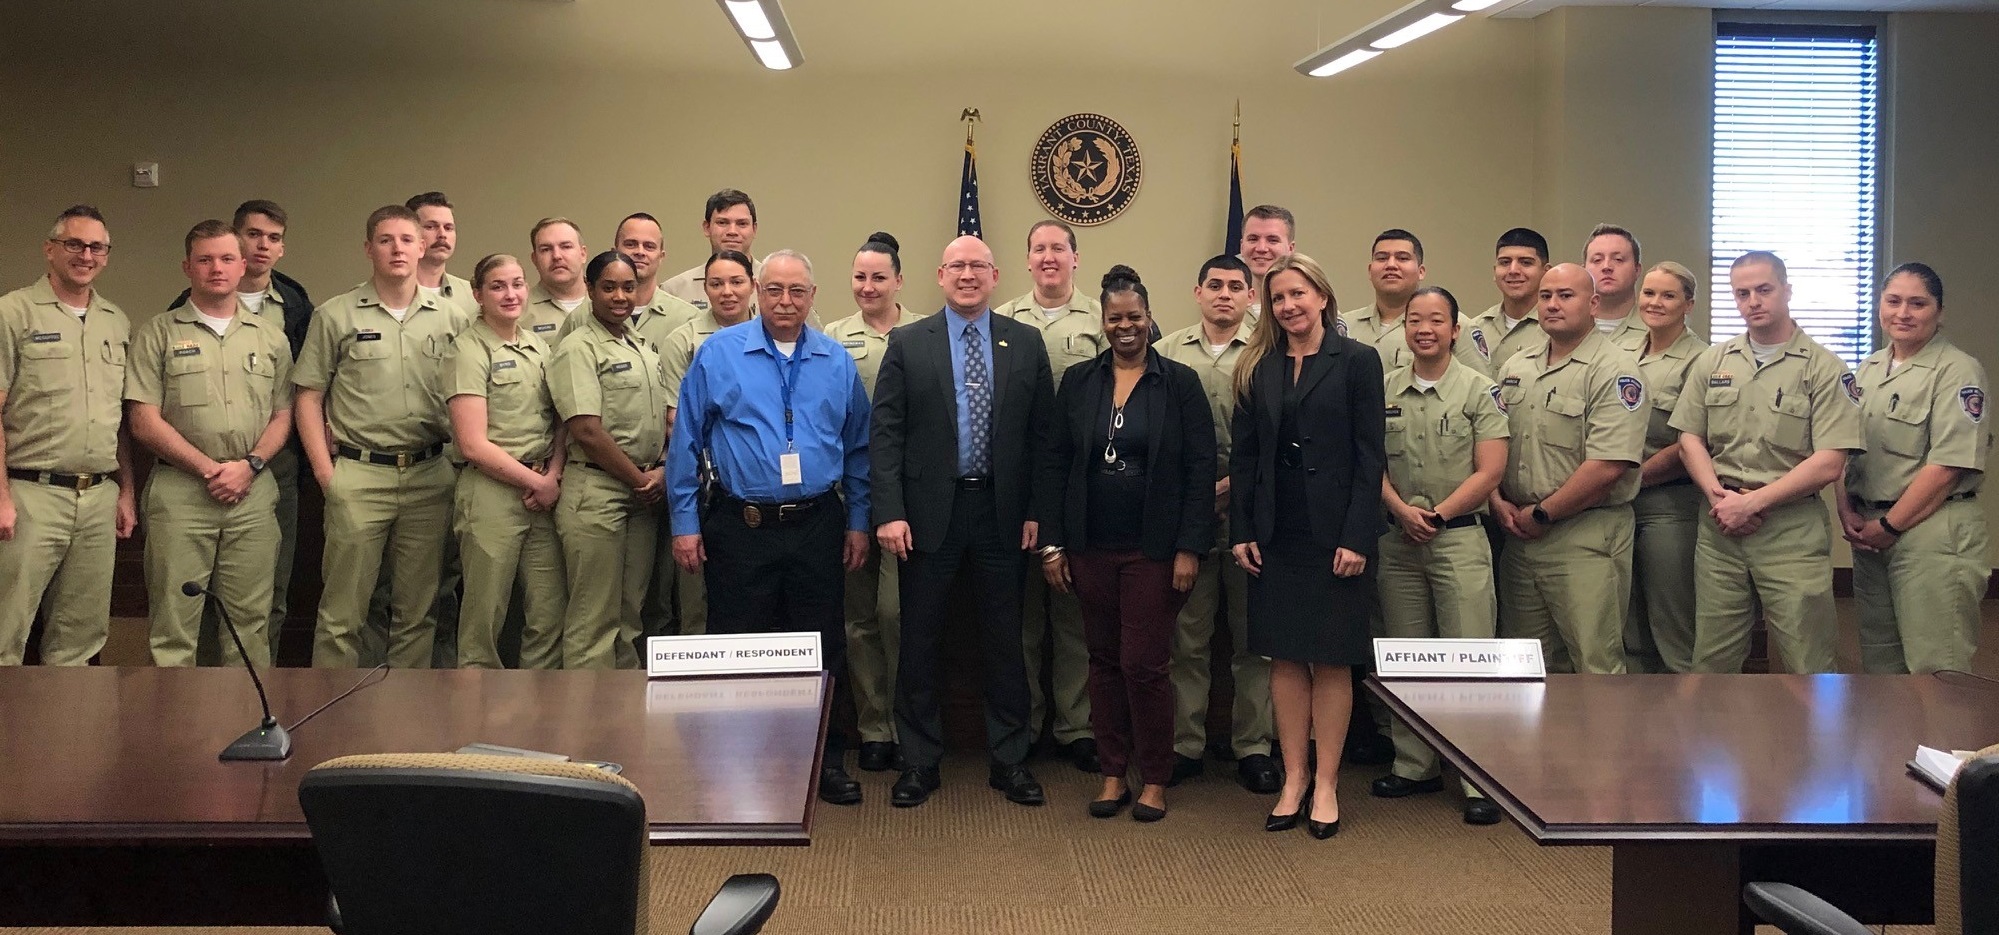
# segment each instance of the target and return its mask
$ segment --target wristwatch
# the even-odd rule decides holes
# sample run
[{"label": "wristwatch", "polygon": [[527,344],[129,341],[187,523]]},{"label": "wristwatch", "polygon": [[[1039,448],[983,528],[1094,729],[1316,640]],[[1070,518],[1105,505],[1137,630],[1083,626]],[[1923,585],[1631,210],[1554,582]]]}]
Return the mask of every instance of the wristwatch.
[{"label": "wristwatch", "polygon": [[246,455],[245,460],[255,476],[260,474],[267,468],[267,461],[253,453]]},{"label": "wristwatch", "polygon": [[1900,538],[1903,534],[1903,530],[1899,529],[1890,523],[1885,513],[1876,520],[1883,530],[1893,537]]},{"label": "wristwatch", "polygon": [[1537,503],[1531,510],[1531,516],[1535,523],[1545,527],[1553,525],[1553,520],[1541,505]]}]

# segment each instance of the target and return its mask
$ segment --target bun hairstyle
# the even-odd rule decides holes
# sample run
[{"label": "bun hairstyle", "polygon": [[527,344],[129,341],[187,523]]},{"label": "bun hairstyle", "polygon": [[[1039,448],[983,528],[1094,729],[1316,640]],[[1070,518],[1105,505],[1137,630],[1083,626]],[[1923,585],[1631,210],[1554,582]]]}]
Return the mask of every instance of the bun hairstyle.
[{"label": "bun hairstyle", "polygon": [[876,253],[886,255],[889,259],[894,273],[899,277],[902,273],[902,267],[899,255],[900,246],[897,238],[887,232],[877,231],[870,235],[859,249],[858,253]]},{"label": "bun hairstyle", "polygon": [[729,262],[738,265],[743,271],[745,276],[755,278],[755,266],[748,256],[737,250],[721,250],[712,254],[703,266],[704,277],[708,275],[717,262]]},{"label": "bun hairstyle", "polygon": [[1450,311],[1452,323],[1455,327],[1461,320],[1460,309],[1458,301],[1450,291],[1442,286],[1427,285],[1420,288],[1410,296],[1412,301],[1417,297],[1428,295],[1439,296],[1445,300]]},{"label": "bun hairstyle", "polygon": [[502,252],[485,256],[475,265],[473,281],[475,289],[482,291],[487,289],[487,280],[495,271],[510,266],[520,269],[520,263],[516,257]]},{"label": "bun hairstyle", "polygon": [[593,257],[586,266],[585,273],[586,284],[594,288],[597,283],[602,280],[607,269],[614,264],[623,263],[636,272],[636,262],[632,257],[619,251],[612,250],[602,252]]},{"label": "bun hairstyle", "polygon": [[1120,264],[1111,267],[1102,277],[1100,301],[1107,304],[1110,296],[1114,294],[1129,292],[1135,293],[1139,296],[1142,306],[1149,312],[1149,294],[1136,271],[1128,266]]},{"label": "bun hairstyle", "polygon": [[1897,266],[1883,279],[1882,286],[1884,290],[1888,282],[1900,275],[1911,275],[1920,280],[1940,311],[1944,305],[1944,285],[1940,276],[1930,265],[1920,262],[1907,262]]}]

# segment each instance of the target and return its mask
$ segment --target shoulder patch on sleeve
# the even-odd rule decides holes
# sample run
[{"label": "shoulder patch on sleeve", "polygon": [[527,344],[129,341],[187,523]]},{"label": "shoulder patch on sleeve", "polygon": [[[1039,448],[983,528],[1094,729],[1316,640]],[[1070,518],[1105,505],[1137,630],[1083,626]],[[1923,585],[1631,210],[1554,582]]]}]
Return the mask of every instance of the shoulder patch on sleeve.
[{"label": "shoulder patch on sleeve", "polygon": [[1482,328],[1474,327],[1471,332],[1471,340],[1474,348],[1481,357],[1489,361],[1491,357],[1491,351],[1484,332]]},{"label": "shoulder patch on sleeve", "polygon": [[1862,390],[1854,374],[1849,371],[1842,374],[1840,381],[1846,395],[1853,404],[1857,406],[1862,402]]},{"label": "shoulder patch on sleeve", "polygon": [[1343,337],[1349,336],[1348,328],[1342,316],[1335,315],[1334,318],[1334,324],[1336,332]]},{"label": "shoulder patch on sleeve", "polygon": [[1498,411],[1503,414],[1508,412],[1508,408],[1504,400],[1502,392],[1498,386],[1495,385],[1488,388],[1488,393]]},{"label": "shoulder patch on sleeve", "polygon": [[1645,393],[1642,381],[1635,376],[1627,375],[1621,375],[1617,378],[1616,385],[1620,402],[1629,411],[1635,411],[1645,402]]},{"label": "shoulder patch on sleeve", "polygon": [[1977,424],[1982,422],[1982,415],[1985,396],[1981,388],[1975,385],[1967,385],[1960,388],[1958,394],[1962,408],[1971,421]]}]

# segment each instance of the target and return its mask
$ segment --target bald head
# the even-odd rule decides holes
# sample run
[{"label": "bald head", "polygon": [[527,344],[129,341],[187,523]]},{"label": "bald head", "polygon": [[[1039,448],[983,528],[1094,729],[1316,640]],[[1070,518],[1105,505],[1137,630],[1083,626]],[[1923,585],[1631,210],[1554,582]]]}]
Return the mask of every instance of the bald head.
[{"label": "bald head", "polygon": [[974,317],[986,310],[999,278],[992,251],[980,238],[967,235],[956,238],[945,248],[938,272],[938,281],[947,305],[954,311],[966,317]]},{"label": "bald head", "polygon": [[1539,294],[1539,305],[1542,328],[1557,343],[1579,342],[1594,326],[1594,314],[1599,299],[1595,280],[1588,270],[1578,264],[1564,263],[1549,268],[1542,278]]}]

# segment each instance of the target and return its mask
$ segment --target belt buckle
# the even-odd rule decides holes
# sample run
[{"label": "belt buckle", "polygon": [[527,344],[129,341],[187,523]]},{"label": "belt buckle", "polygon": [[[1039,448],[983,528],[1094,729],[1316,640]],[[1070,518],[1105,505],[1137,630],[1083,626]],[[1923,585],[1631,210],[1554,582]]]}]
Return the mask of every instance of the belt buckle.
[{"label": "belt buckle", "polygon": [[401,469],[405,469],[411,465],[411,455],[407,452],[398,452],[395,456],[395,466]]},{"label": "belt buckle", "polygon": [[83,473],[78,473],[73,479],[75,491],[79,493],[86,491],[95,485],[96,479],[94,475]]},{"label": "belt buckle", "polygon": [[761,526],[763,519],[762,509],[754,505],[744,504],[742,511],[743,522],[750,528],[757,528]]},{"label": "belt buckle", "polygon": [[797,513],[802,512],[804,508],[804,504],[780,504],[778,507],[778,522],[781,524],[790,516]]}]

